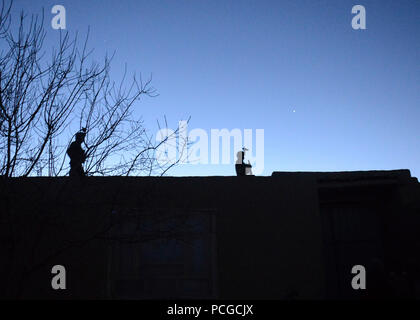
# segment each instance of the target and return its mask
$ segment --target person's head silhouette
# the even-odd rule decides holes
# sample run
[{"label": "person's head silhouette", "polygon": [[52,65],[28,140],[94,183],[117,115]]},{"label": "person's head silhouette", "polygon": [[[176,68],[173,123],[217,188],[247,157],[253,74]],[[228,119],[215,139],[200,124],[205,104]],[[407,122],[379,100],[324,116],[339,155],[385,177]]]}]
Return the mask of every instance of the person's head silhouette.
[{"label": "person's head silhouette", "polygon": [[244,162],[244,158],[245,154],[244,151],[240,151],[238,152],[237,153],[237,157],[236,164],[242,164]]},{"label": "person's head silhouette", "polygon": [[83,143],[84,140],[86,135],[86,129],[84,128],[83,127],[80,131],[75,134],[75,141],[80,144]]}]

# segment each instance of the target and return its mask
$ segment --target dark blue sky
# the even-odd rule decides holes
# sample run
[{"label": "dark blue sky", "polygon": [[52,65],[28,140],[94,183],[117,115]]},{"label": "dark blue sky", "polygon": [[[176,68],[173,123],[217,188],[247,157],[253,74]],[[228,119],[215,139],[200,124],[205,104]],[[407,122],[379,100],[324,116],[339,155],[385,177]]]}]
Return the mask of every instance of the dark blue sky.
[{"label": "dark blue sky", "polygon": [[[44,6],[48,33],[47,45],[53,45],[58,32],[50,27],[51,9],[56,4],[64,5],[67,12],[67,31],[85,34],[89,25],[91,30],[90,44],[98,58],[116,50],[111,72],[117,80],[121,75],[126,62],[130,71],[142,72],[145,77],[153,73],[153,84],[160,96],[139,101],[137,115],[143,115],[152,133],[156,131],[156,119],[166,115],[173,128],[181,120],[191,116],[189,129],[202,128],[210,133],[210,129],[253,129],[264,129],[264,175],[271,175],[272,171],[318,171],[371,170],[409,168],[416,177],[420,176],[420,87],[419,49],[420,21],[420,1],[414,0],[387,1],[308,0],[272,1],[225,0],[121,1],[110,0],[82,1],[50,1],[16,0],[14,10],[24,9],[29,13],[39,13]],[[182,165],[169,173],[173,175],[234,175],[233,158],[231,165]],[[351,10],[356,3],[366,7],[366,30],[353,30],[351,26],[352,15]]]}]

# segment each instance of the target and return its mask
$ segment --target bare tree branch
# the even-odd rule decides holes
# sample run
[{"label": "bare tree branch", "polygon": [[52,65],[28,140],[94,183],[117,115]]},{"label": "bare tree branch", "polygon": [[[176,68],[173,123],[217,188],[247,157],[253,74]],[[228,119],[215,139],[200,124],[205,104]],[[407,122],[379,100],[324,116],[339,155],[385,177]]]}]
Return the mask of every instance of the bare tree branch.
[{"label": "bare tree branch", "polygon": [[[142,96],[154,97],[158,95],[151,85],[152,77],[145,81],[140,74],[129,77],[126,65],[122,81],[115,83],[110,76],[110,65],[113,57],[105,56],[101,64],[91,60],[92,50],[88,49],[89,30],[80,47],[77,34],[71,39],[68,32],[60,32],[58,45],[49,58],[43,50],[46,33],[43,28],[44,16],[32,16],[29,20],[22,11],[17,29],[10,27],[12,2],[8,4],[3,0],[0,13],[0,48],[6,48],[0,50],[0,174],[9,177],[39,175],[45,174],[43,170],[47,168],[46,175],[53,176],[67,174],[66,155],[70,130],[76,131],[74,124],[77,120],[80,128],[87,128],[86,144],[87,160],[85,170],[88,175],[162,175],[182,160],[188,141],[180,137],[180,128],[157,144],[148,133],[141,118],[136,119],[133,111]],[[164,163],[158,161],[156,152],[162,144],[176,143],[178,139],[179,156]]]}]

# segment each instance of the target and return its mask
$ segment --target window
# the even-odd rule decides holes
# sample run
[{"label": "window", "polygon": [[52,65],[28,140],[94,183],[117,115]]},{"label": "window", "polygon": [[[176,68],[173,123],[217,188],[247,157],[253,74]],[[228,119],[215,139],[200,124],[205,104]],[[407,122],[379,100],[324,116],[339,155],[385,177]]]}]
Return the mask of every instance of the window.
[{"label": "window", "polygon": [[215,210],[160,209],[146,212],[134,209],[128,213],[120,214],[120,222],[114,232],[115,241],[111,249],[111,272],[110,279],[112,283],[110,295],[115,298],[143,299],[182,298],[215,298],[215,279],[214,275],[215,263],[215,236],[214,232],[215,220]]}]

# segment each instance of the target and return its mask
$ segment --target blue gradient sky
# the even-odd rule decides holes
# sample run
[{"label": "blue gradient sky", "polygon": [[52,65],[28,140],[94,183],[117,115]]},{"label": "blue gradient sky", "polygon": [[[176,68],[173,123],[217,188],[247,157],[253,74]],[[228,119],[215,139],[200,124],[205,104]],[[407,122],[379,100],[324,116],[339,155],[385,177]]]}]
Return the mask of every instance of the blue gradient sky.
[{"label": "blue gradient sky", "polygon": [[[143,116],[151,132],[156,132],[156,119],[166,115],[171,126],[175,127],[178,121],[191,116],[189,128],[216,129],[265,129],[264,175],[271,175],[272,171],[318,171],[373,170],[409,168],[414,176],[420,177],[420,70],[419,65],[420,1],[412,0],[349,1],[345,0],[316,1],[312,0],[269,1],[227,0],[118,1],[112,0],[69,1],[17,0],[14,5],[14,12],[23,9],[28,13],[39,13],[43,6],[45,11],[48,47],[53,45],[58,32],[50,27],[51,9],[56,4],[64,5],[67,12],[67,31],[85,34],[89,25],[91,31],[90,44],[98,58],[117,50],[112,67],[112,75],[119,80],[126,62],[129,70],[141,72],[145,77],[153,73],[153,84],[160,96],[141,100],[136,108],[139,116]],[[233,158],[232,165],[182,165],[172,170],[169,175],[234,175]],[[356,3],[366,7],[366,30],[353,30],[351,9]]]}]

